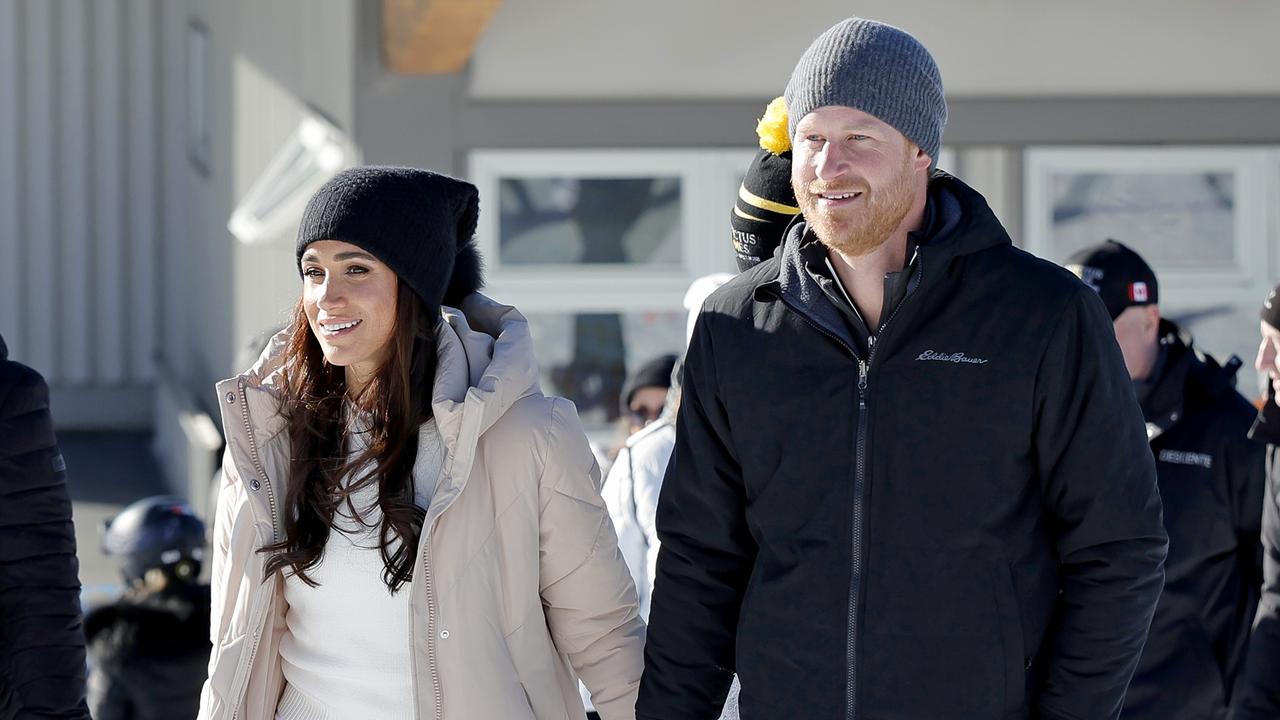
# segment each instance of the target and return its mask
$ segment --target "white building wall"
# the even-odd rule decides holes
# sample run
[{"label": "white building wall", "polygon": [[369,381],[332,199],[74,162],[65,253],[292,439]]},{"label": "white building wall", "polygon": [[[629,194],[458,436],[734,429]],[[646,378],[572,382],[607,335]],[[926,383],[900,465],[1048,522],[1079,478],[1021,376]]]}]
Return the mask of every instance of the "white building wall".
[{"label": "white building wall", "polygon": [[1280,4],[1263,0],[1208,2],[1201,0],[1081,0],[1064,4],[1039,0],[864,0],[856,4],[837,0],[802,0],[790,3],[650,1],[626,3],[591,0],[505,0],[474,54],[470,93],[479,100],[516,99],[756,98],[780,95],[795,61],[812,39],[836,21],[855,14],[892,23],[910,30],[934,53],[951,98],[1017,96],[1218,96],[1280,93],[1280,77],[1272,70],[1280,61],[1274,30],[1280,26]]}]

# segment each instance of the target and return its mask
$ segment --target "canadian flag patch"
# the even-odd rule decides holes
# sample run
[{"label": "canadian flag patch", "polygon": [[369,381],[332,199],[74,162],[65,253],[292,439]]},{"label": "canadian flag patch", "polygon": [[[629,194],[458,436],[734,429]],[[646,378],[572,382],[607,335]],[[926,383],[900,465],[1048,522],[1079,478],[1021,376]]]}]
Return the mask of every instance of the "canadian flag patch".
[{"label": "canadian flag patch", "polygon": [[1146,302],[1149,300],[1148,287],[1145,282],[1135,282],[1130,284],[1130,302]]}]

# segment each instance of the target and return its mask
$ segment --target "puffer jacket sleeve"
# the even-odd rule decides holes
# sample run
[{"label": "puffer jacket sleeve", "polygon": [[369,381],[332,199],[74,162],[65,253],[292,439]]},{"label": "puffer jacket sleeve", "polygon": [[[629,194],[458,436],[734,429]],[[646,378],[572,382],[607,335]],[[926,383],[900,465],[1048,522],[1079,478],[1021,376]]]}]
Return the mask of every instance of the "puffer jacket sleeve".
[{"label": "puffer jacket sleeve", "polygon": [[0,360],[0,696],[9,694],[18,718],[90,718],[85,701],[86,657],[72,511],[62,459],[57,448],[49,406],[47,385],[37,372],[17,363]]},{"label": "puffer jacket sleeve", "polygon": [[232,538],[237,524],[247,512],[244,490],[228,449],[223,459],[212,541],[212,556],[210,582],[211,607],[209,635],[212,646],[209,662],[209,676],[202,689],[200,701],[199,720],[208,720],[231,715],[225,704],[229,700],[218,693],[227,691],[226,687],[216,687],[213,678],[215,669],[219,667],[221,658],[220,647],[235,612],[234,606],[242,577],[235,572],[232,550]]},{"label": "puffer jacket sleeve", "polygon": [[657,530],[660,541],[653,597],[650,606],[650,629],[637,715],[645,720],[692,720],[718,717],[729,693],[735,665],[736,628],[743,598],[758,549],[747,527],[745,486],[733,445],[727,413],[718,398],[713,336],[708,324],[714,316],[704,311],[697,321],[686,358],[674,449],[666,472],[657,509]]},{"label": "puffer jacket sleeve", "polygon": [[1068,302],[1044,348],[1036,386],[1034,444],[1042,490],[1061,566],[1059,603],[1042,658],[1045,679],[1035,715],[1040,720],[1116,719],[1139,659],[1162,588],[1167,545],[1153,459],[1144,430],[1144,423],[1107,314],[1096,294],[1082,284]]},{"label": "puffer jacket sleeve", "polygon": [[645,627],[639,616],[637,597],[632,578],[618,546],[613,524],[598,490],[599,470],[573,405],[565,399],[554,399],[546,460],[539,485],[540,521],[540,591],[550,632],[557,648],[567,656],[572,666],[590,692],[597,711],[604,720],[627,720],[632,719],[642,668]]}]

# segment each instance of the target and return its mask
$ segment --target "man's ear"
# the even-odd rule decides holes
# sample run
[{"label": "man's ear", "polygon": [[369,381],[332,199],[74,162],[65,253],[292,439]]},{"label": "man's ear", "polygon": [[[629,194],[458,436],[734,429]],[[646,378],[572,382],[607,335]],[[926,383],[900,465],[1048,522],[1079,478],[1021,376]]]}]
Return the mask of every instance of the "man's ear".
[{"label": "man's ear", "polygon": [[918,147],[916,147],[915,156],[913,162],[913,166],[917,169],[923,169],[927,171],[933,163],[933,158]]},{"label": "man's ear", "polygon": [[1161,317],[1158,305],[1154,304],[1144,306],[1144,329],[1148,334],[1157,335]]}]

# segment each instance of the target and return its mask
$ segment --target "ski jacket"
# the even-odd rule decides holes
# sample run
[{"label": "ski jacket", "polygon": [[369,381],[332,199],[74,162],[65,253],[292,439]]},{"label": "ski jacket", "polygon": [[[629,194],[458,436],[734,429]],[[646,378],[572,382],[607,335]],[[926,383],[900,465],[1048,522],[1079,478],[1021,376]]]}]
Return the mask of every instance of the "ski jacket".
[{"label": "ski jacket", "polygon": [[1161,321],[1162,367],[1142,405],[1155,460],[1166,529],[1170,539],[1165,585],[1138,668],[1127,692],[1123,720],[1208,720],[1224,718],[1236,699],[1262,575],[1259,539],[1265,472],[1264,446],[1246,437],[1257,412],[1234,388],[1240,360],[1233,356],[1224,367],[1196,350],[1190,338],[1170,321]]},{"label": "ski jacket", "polygon": [[1261,540],[1263,559],[1263,582],[1248,649],[1239,701],[1235,703],[1233,720],[1272,720],[1280,716],[1280,412],[1273,386],[1268,382],[1269,388],[1265,402],[1250,431],[1251,439],[1266,443],[1267,480],[1262,503]]},{"label": "ski jacket", "polygon": [[[599,472],[572,403],[541,394],[527,321],[517,311],[478,294],[469,295],[460,311],[447,308],[438,332],[438,364],[432,403],[433,415],[445,445],[444,471],[426,513],[412,582],[400,591],[410,593],[414,683],[417,720],[580,720],[585,716],[577,689],[578,677],[588,686],[603,720],[632,719],[645,634],[633,586],[599,490]],[[288,612],[280,573],[264,576],[265,556],[257,550],[280,539],[291,451],[276,396],[284,337],[278,335],[253,371],[218,384],[228,445],[213,541],[211,659],[201,702],[200,720],[273,720],[284,683],[279,650]]]},{"label": "ski jacket", "polygon": [[714,718],[737,671],[742,717],[967,720],[1098,720],[1117,717],[1161,591],[1167,541],[1143,420],[1104,306],[1096,294],[1067,271],[1015,248],[981,195],[943,172],[930,180],[931,225],[923,235],[910,287],[865,357],[856,352],[848,327],[805,266],[798,249],[810,234],[803,222],[792,226],[781,254],[728,282],[704,303],[687,356],[676,443],[657,509],[659,553],[637,717],[649,720]]},{"label": "ski jacket", "polygon": [[86,661],[72,507],[66,485],[66,468],[55,439],[46,382],[35,370],[8,359],[7,347],[0,337],[0,718],[88,719],[84,697]]}]

